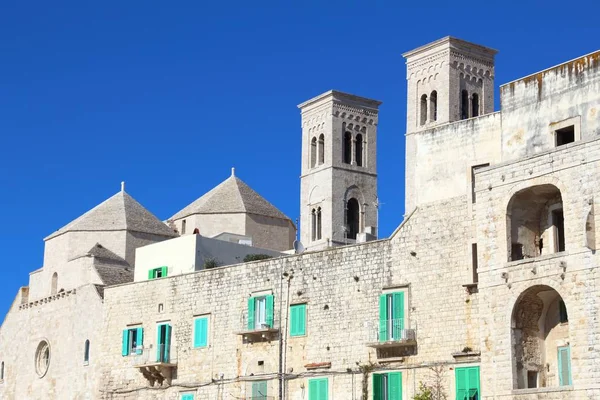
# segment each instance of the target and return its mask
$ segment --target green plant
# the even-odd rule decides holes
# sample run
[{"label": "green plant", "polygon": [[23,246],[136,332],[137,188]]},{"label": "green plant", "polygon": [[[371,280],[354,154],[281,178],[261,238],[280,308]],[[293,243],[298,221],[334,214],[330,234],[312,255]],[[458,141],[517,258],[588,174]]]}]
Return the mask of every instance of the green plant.
[{"label": "green plant", "polygon": [[220,262],[215,258],[209,258],[205,260],[203,266],[204,269],[210,269],[215,268],[220,266]]},{"label": "green plant", "polygon": [[369,364],[364,364],[360,365],[359,363],[358,368],[360,372],[361,372],[363,376],[362,383],[362,400],[368,400],[369,377],[369,374],[375,369],[375,365],[373,363],[369,362]]},{"label": "green plant", "polygon": [[422,382],[419,382],[419,391],[413,396],[413,400],[434,400],[432,388],[431,388]]},{"label": "green plant", "polygon": [[272,256],[265,254],[249,254],[244,257],[243,262],[248,262],[262,260],[268,259],[272,258]]}]

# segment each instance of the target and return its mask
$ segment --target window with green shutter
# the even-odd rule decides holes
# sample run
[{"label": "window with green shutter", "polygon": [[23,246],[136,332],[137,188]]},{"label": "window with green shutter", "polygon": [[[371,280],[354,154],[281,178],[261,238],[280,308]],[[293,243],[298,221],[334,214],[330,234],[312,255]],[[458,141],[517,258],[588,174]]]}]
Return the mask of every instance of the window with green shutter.
[{"label": "window with green shutter", "polygon": [[390,373],[373,374],[373,400],[402,400],[402,376],[400,372],[388,372]]},{"label": "window with green shutter", "polygon": [[143,348],[143,328],[139,327],[123,329],[122,338],[122,355],[125,356],[136,354],[142,354]]},{"label": "window with green shutter", "polygon": [[329,394],[328,385],[328,378],[320,378],[318,379],[309,379],[309,393],[308,400],[328,400],[328,392]]},{"label": "window with green shutter", "polygon": [[405,324],[404,315],[404,292],[395,292],[381,295],[379,303],[379,341],[383,342],[402,339]]},{"label": "window with green shutter", "polygon": [[558,347],[558,360],[559,386],[567,386],[572,384],[571,374],[570,355],[570,346],[565,346],[561,347]]},{"label": "window with green shutter", "polygon": [[481,398],[480,387],[480,382],[479,367],[466,367],[464,368],[456,368],[455,370],[456,400],[478,400]]},{"label": "window with green shutter", "polygon": [[180,400],[194,400],[194,394],[192,393],[183,393],[185,394],[181,394]]},{"label": "window with green shutter", "polygon": [[252,400],[267,400],[267,381],[257,381],[252,383]]},{"label": "window with green shutter", "polygon": [[202,317],[198,317],[194,319],[193,342],[193,348],[207,347],[208,343],[208,321],[209,319],[207,315]]},{"label": "window with green shutter", "polygon": [[298,304],[290,306],[290,336],[302,336],[306,335],[306,304]]},{"label": "window with green shutter", "polygon": [[150,280],[165,277],[167,277],[168,273],[168,267],[166,266],[162,266],[164,267],[160,267],[152,269],[148,271],[148,279]]},{"label": "window with green shutter", "polygon": [[170,355],[171,333],[172,329],[170,324],[166,323],[162,323],[157,326],[157,362],[169,363],[170,359]]},{"label": "window with green shutter", "polygon": [[271,328],[274,326],[274,299],[273,295],[262,296],[252,297],[248,299],[248,306],[247,329],[250,330],[257,330]]}]

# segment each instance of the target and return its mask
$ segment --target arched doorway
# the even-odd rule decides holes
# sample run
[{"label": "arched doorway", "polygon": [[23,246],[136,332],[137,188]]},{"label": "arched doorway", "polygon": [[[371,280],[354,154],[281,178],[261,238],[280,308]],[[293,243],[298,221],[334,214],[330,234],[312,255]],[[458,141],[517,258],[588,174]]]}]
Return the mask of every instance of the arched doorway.
[{"label": "arched doorway", "polygon": [[347,238],[355,240],[358,232],[359,234],[360,213],[360,209],[358,201],[354,198],[347,200],[346,212]]},{"label": "arched doorway", "polygon": [[571,385],[570,347],[569,330],[567,307],[559,293],[551,287],[539,285],[530,288],[523,292],[514,306],[512,317],[512,351],[513,373],[513,388],[518,389],[564,386]]}]

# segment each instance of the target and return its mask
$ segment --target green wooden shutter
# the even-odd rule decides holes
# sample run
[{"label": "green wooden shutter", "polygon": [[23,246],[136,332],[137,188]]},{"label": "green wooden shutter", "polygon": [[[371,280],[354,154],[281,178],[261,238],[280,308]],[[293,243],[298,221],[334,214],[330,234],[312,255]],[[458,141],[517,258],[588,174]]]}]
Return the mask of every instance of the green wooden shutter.
[{"label": "green wooden shutter", "polygon": [[404,292],[398,292],[392,294],[393,302],[392,300],[393,308],[392,312],[394,320],[393,325],[394,332],[393,333],[393,339],[397,340],[401,339],[402,331],[404,328]]},{"label": "green wooden shutter", "polygon": [[298,306],[295,306],[295,305],[290,307],[290,336],[298,336],[297,329],[298,329],[297,325],[298,325],[297,319],[298,321],[298,317],[297,315],[299,311]]},{"label": "green wooden shutter", "polygon": [[475,398],[479,399],[481,396],[479,388],[480,383],[479,374],[479,367],[472,367],[467,369],[468,389],[469,399],[477,395]]},{"label": "green wooden shutter", "polygon": [[128,329],[124,329],[122,335],[122,356],[126,356],[129,355],[129,331]]},{"label": "green wooden shutter", "polygon": [[387,323],[387,295],[380,295],[379,304],[379,341],[384,342],[388,340]]},{"label": "green wooden shutter", "polygon": [[272,328],[274,325],[274,296],[272,295],[267,295],[266,298],[266,322],[268,326]]},{"label": "green wooden shutter", "polygon": [[255,298],[251,296],[248,300],[248,308],[247,325],[247,329],[250,330],[254,330],[255,328],[255,321],[254,323],[255,315]]},{"label": "green wooden shutter", "polygon": [[402,376],[400,372],[392,372],[387,374],[388,376],[388,391],[389,395],[387,400],[402,400]]},{"label": "green wooden shutter", "polygon": [[252,383],[252,399],[254,400],[258,400],[267,399],[267,382],[265,381],[258,381]]},{"label": "green wooden shutter", "polygon": [[167,277],[168,269],[168,267],[167,266],[163,266],[162,268],[161,266],[161,277]]},{"label": "green wooden shutter", "polygon": [[308,400],[320,400],[319,397],[319,383],[317,379],[313,379],[309,380],[309,395]]},{"label": "green wooden shutter", "polygon": [[298,312],[298,334],[301,335],[305,335],[306,333],[306,304],[303,304],[298,306],[299,311]]},{"label": "green wooden shutter", "polygon": [[290,336],[302,336],[306,334],[306,307],[305,303],[300,305],[295,305],[291,306],[290,311]]},{"label": "green wooden shutter", "polygon": [[208,317],[202,317],[200,318],[196,318],[194,322],[194,347],[207,347],[208,325]]},{"label": "green wooden shutter", "polygon": [[329,379],[325,378],[324,379],[320,379],[318,385],[318,400],[328,400],[328,380]]},{"label": "green wooden shutter", "polygon": [[143,328],[138,326],[136,336],[137,334],[137,347],[136,354],[142,354],[143,350]]},{"label": "green wooden shutter", "polygon": [[466,400],[468,391],[467,388],[468,383],[467,382],[468,378],[467,376],[467,372],[466,368],[455,368],[456,392],[456,400]]},{"label": "green wooden shutter", "polygon": [[184,394],[181,396],[181,400],[194,400],[194,395],[192,394]]},{"label": "green wooden shutter", "polygon": [[166,327],[165,343],[164,352],[164,362],[170,362],[170,351],[171,337],[172,329],[171,325],[167,324]]},{"label": "green wooden shutter", "polygon": [[163,346],[162,346],[164,338],[163,339],[162,332],[162,325],[157,325],[157,332],[156,353],[156,361],[159,362],[162,360],[162,350]]},{"label": "green wooden shutter", "polygon": [[151,268],[148,272],[148,279],[150,280],[154,279],[154,270],[152,269]]},{"label": "green wooden shutter", "polygon": [[571,378],[570,355],[570,349],[569,345],[564,347],[558,347],[558,353],[559,385],[564,386],[571,385]]},{"label": "green wooden shutter", "polygon": [[385,400],[387,399],[383,399],[383,384],[384,380],[382,374],[373,374],[373,400]]}]

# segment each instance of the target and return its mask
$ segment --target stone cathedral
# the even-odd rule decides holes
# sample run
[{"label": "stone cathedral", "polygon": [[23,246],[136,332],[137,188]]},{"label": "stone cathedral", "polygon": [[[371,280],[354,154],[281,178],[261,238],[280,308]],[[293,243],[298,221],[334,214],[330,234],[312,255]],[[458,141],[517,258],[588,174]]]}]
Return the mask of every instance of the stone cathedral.
[{"label": "stone cathedral", "polygon": [[600,281],[595,204],[600,198],[600,50],[500,86],[501,107],[494,107],[495,50],[449,36],[405,53],[407,82],[406,169],[406,214],[398,219],[398,227],[388,238],[378,238],[377,143],[380,101],[331,90],[300,104],[302,151],[299,242],[294,222],[234,174],[161,222],[124,189],[46,237],[43,267],[30,273],[29,286],[21,287],[0,329],[0,399],[204,400],[267,399],[308,400],[410,400],[430,389],[438,399],[475,400],[600,399]]}]

